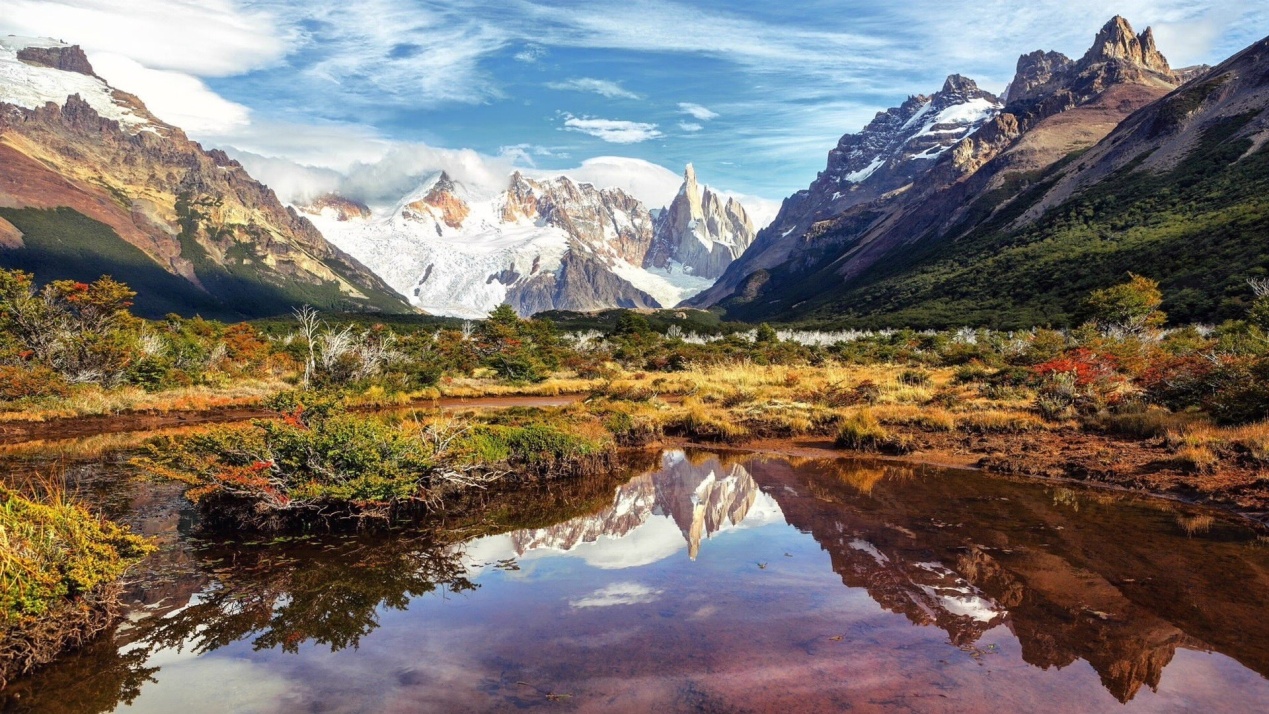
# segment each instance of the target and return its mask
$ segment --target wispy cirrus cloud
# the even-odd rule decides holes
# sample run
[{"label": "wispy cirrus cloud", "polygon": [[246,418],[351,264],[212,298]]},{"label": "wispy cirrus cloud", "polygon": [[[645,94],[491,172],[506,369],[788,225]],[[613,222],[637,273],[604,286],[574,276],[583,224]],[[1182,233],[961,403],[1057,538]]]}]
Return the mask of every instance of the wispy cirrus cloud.
[{"label": "wispy cirrus cloud", "polygon": [[657,124],[624,120],[617,120],[588,117],[577,117],[565,113],[563,125],[564,130],[583,133],[609,143],[622,144],[634,144],[662,137],[663,133],[659,131]]},{"label": "wispy cirrus cloud", "polygon": [[719,114],[699,104],[682,102],[678,104],[679,110],[683,113],[687,114],[700,121],[707,121],[717,118]]},{"label": "wispy cirrus cloud", "polygon": [[585,92],[596,94],[608,98],[620,98],[636,100],[642,98],[638,94],[626,89],[618,82],[592,78],[574,78],[563,81],[547,83],[547,87],[555,90]]}]

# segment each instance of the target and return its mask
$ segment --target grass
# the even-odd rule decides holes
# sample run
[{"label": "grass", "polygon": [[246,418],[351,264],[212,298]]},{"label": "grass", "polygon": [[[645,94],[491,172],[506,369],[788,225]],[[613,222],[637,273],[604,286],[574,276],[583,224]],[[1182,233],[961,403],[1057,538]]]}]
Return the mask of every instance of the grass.
[{"label": "grass", "polygon": [[115,615],[116,583],[128,568],[153,549],[149,542],[124,528],[94,515],[81,506],[67,500],[58,488],[45,489],[46,494],[37,499],[6,488],[0,488],[0,677],[0,684],[51,660],[60,653],[79,644],[104,627]]},{"label": "grass", "polygon": [[893,433],[880,424],[871,411],[861,410],[845,420],[839,428],[835,442],[838,447],[860,451],[870,451],[897,454],[904,454],[913,451],[910,442],[904,435]]},{"label": "grass", "polygon": [[225,408],[257,406],[265,398],[293,387],[285,381],[278,378],[240,380],[224,387],[195,386],[152,392],[133,386],[105,389],[97,385],[80,385],[66,397],[43,398],[32,402],[0,404],[0,421],[47,421],[52,419],[121,414],[131,412],[153,413],[194,412]]}]

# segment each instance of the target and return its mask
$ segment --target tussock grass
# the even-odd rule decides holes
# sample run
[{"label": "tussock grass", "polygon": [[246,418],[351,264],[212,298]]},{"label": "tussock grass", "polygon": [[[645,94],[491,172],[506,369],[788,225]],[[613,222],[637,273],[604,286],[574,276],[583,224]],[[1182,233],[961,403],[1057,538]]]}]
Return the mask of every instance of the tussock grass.
[{"label": "tussock grass", "polygon": [[902,435],[895,434],[884,428],[870,410],[860,410],[845,419],[840,425],[836,439],[837,446],[853,450],[900,454],[910,453],[913,449],[909,440]]},{"label": "tussock grass", "polygon": [[992,432],[999,433],[1020,433],[1046,429],[1050,426],[1044,421],[1032,413],[992,409],[981,411],[970,411],[958,416],[958,422],[964,430],[985,433]]}]

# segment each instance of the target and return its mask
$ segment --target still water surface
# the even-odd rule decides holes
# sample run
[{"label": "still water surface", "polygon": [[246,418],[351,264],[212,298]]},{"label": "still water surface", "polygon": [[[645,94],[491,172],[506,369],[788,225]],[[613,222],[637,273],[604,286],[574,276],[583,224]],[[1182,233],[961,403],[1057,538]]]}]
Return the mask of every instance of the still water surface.
[{"label": "still water surface", "polygon": [[1208,511],[1166,502],[963,472],[845,460],[810,460],[673,451],[650,457],[633,475],[494,497],[420,533],[241,543],[200,537],[176,492],[94,465],[75,468],[86,496],[165,543],[130,588],[128,621],[110,638],[2,694],[5,712],[392,712],[518,710],[565,711],[1054,711],[1269,711],[1269,546],[1239,522]]}]

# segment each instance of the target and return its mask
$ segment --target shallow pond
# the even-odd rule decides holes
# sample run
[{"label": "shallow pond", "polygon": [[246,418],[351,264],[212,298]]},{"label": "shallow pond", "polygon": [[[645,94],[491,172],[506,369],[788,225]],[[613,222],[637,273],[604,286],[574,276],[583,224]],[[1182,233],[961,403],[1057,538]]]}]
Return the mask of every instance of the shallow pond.
[{"label": "shallow pond", "polygon": [[847,460],[809,460],[672,451],[646,457],[629,475],[480,498],[422,532],[235,543],[201,539],[176,490],[125,478],[123,469],[100,464],[70,467],[83,495],[165,543],[130,588],[127,620],[108,638],[0,694],[6,712],[399,712],[512,710],[609,711],[1232,711],[1269,711],[1269,546],[1235,518],[1166,501],[939,469]]}]

